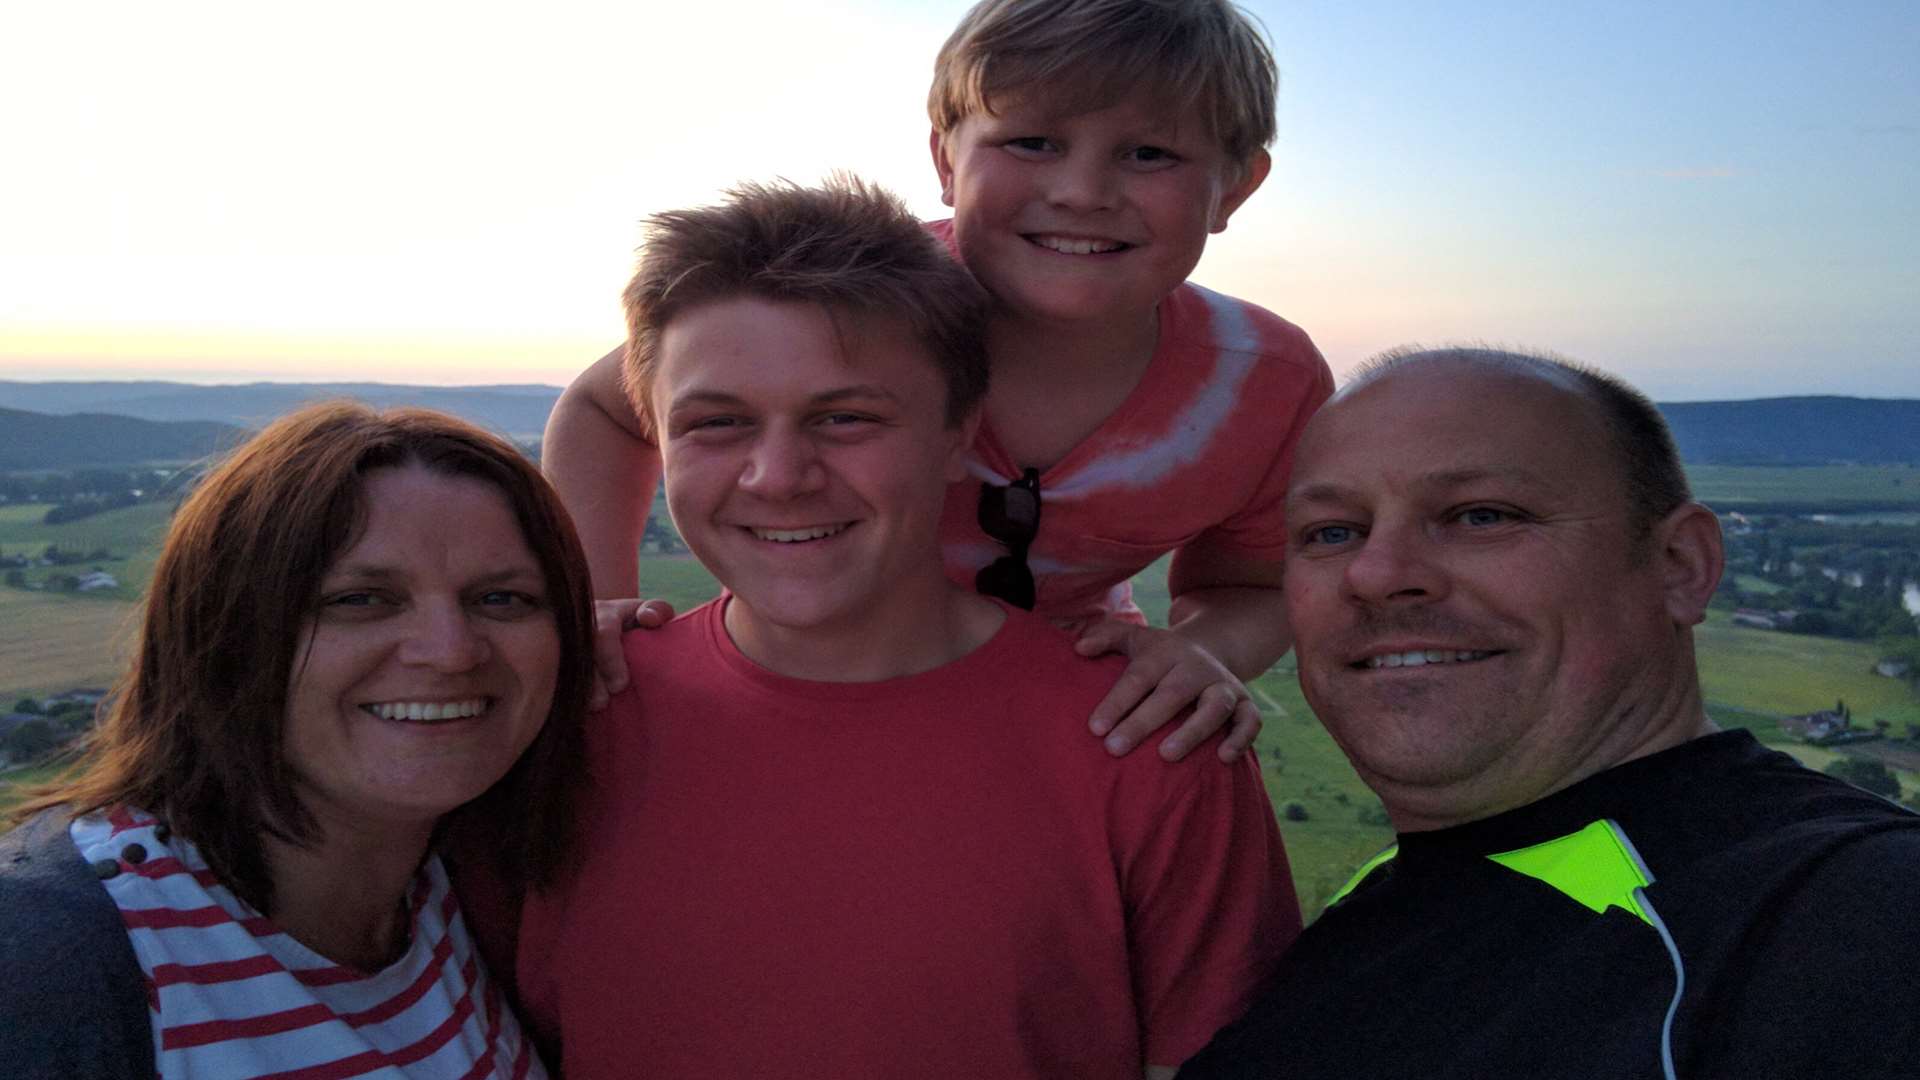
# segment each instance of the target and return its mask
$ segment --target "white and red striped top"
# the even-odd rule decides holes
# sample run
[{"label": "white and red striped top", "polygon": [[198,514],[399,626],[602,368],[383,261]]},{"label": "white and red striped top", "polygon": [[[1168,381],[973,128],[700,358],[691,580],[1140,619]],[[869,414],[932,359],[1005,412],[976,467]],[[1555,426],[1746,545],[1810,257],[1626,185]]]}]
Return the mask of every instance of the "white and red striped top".
[{"label": "white and red striped top", "polygon": [[159,1077],[396,1078],[545,1078],[545,1069],[478,958],[438,857],[427,858],[410,894],[411,938],[404,957],[373,974],[338,965],[301,944],[235,896],[212,875],[192,844],[177,836],[161,841],[151,815],[123,810],[75,820],[70,834],[82,857],[97,868],[121,915],[146,978]]}]

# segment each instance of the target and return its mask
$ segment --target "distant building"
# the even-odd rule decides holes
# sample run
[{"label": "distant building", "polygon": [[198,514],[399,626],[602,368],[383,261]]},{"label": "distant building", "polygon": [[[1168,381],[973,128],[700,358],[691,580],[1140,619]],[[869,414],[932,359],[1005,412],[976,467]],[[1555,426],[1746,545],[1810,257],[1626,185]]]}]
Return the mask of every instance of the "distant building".
[{"label": "distant building", "polygon": [[105,589],[115,589],[119,587],[119,582],[112,574],[102,571],[93,571],[79,577],[76,589],[80,591],[93,591]]},{"label": "distant building", "polygon": [[1779,628],[1779,624],[1772,612],[1751,608],[1737,608],[1730,620],[1735,625],[1767,630],[1775,630]]},{"label": "distant building", "polygon": [[1908,661],[1899,659],[1882,659],[1876,663],[1874,670],[1876,674],[1891,678],[1905,678],[1912,672],[1912,666]]}]

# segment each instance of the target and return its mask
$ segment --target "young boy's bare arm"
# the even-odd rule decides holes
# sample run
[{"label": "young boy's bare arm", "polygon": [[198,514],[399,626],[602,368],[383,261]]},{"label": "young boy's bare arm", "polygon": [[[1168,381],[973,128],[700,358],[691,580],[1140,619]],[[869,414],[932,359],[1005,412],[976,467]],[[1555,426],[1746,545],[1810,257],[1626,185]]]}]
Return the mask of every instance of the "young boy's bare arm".
[{"label": "young boy's bare arm", "polygon": [[640,423],[621,385],[621,349],[615,349],[582,372],[561,395],[548,421],[542,444],[542,468],[569,510],[586,551],[596,599],[630,598],[638,595],[637,552],[660,475],[658,449],[641,435]]},{"label": "young boy's bare arm", "polygon": [[1260,716],[1244,683],[1261,675],[1290,648],[1291,638],[1280,589],[1282,565],[1280,561],[1256,560],[1220,549],[1204,537],[1175,552],[1169,574],[1169,629],[1161,630],[1110,620],[1089,627],[1080,637],[1080,652],[1090,655],[1116,650],[1130,656],[1127,669],[1090,719],[1090,725],[1114,754],[1126,753],[1189,706],[1194,710],[1177,732],[1161,743],[1160,753],[1175,761],[1229,722],[1233,726],[1218,753],[1229,762],[1250,746],[1260,727]]},{"label": "young boy's bare arm", "polygon": [[621,349],[615,349],[582,372],[562,394],[548,420],[542,444],[542,468],[571,514],[588,559],[596,602],[596,683],[590,704],[597,709],[627,685],[627,669],[619,638],[629,627],[662,625],[673,617],[671,606],[660,600],[640,601],[636,555],[661,472],[657,447],[642,436],[640,424],[621,385]]}]

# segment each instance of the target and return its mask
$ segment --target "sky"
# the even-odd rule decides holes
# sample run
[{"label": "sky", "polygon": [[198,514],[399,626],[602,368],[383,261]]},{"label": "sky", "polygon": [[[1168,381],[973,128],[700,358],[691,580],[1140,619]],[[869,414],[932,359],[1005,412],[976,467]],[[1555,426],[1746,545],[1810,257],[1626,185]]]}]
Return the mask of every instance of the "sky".
[{"label": "sky", "polygon": [[[891,187],[927,217],[944,215],[926,147],[925,94],[934,53],[967,5],[956,0],[464,3],[348,0],[323,5],[105,1],[13,6],[0,49],[0,378],[563,383],[622,337],[619,301],[645,214],[709,201],[739,179],[815,179],[844,168]],[[1711,400],[1814,393],[1920,398],[1920,10],[1909,1],[1464,3],[1255,1],[1283,76],[1272,174],[1201,261],[1194,280],[1276,310],[1312,334],[1338,375],[1379,350],[1410,343],[1484,342],[1551,350],[1620,373],[1661,400]]]}]

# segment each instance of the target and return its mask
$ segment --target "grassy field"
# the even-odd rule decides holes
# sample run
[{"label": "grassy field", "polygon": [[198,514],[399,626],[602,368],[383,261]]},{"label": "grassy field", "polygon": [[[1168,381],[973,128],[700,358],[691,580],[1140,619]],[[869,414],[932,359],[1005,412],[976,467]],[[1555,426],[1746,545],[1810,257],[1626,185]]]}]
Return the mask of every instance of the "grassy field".
[{"label": "grassy field", "polygon": [[1869,466],[1760,467],[1693,465],[1685,470],[1697,498],[1719,510],[1726,511],[1757,503],[1795,503],[1828,506],[1839,512],[1858,504],[1897,506],[1920,512],[1920,468],[1905,465]]},{"label": "grassy field", "polygon": [[[106,548],[122,558],[102,565],[124,582],[118,593],[69,595],[0,588],[0,703],[83,685],[106,686],[118,669],[126,627],[170,508],[148,504],[56,527],[39,524],[45,507],[0,507],[0,552],[37,554],[49,542],[71,549]],[[1885,718],[1899,735],[1908,721],[1920,721],[1920,701],[1902,682],[1872,675],[1873,647],[1860,643],[1733,627],[1724,613],[1714,612],[1696,636],[1709,713],[1724,727],[1745,727],[1817,768],[1832,762],[1833,752],[1791,743],[1777,729],[1780,716],[1830,707],[1843,697],[1861,724]],[[1252,686],[1268,719],[1258,743],[1265,780],[1287,838],[1297,890],[1308,914],[1316,912],[1362,860],[1392,840],[1378,805],[1301,699],[1290,656]],[[1920,509],[1920,469],[1690,469],[1704,499],[1730,507],[1742,501],[1894,501],[1907,496]],[[648,556],[640,563],[644,592],[689,610],[718,592],[712,577],[692,558]],[[1164,624],[1168,601],[1164,559],[1135,579],[1135,599],[1151,619]],[[1920,775],[1902,774],[1908,796],[1920,790]],[[1298,804],[1305,820],[1283,820],[1288,804]]]}]

